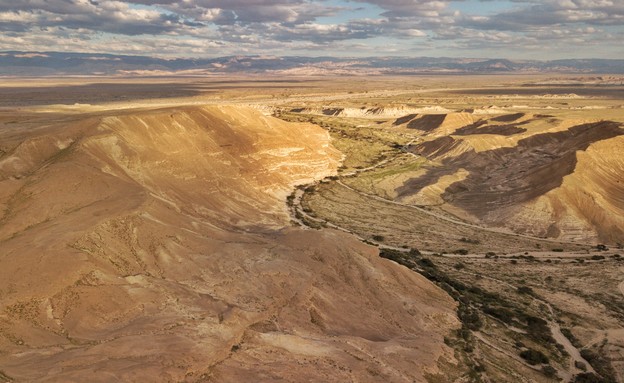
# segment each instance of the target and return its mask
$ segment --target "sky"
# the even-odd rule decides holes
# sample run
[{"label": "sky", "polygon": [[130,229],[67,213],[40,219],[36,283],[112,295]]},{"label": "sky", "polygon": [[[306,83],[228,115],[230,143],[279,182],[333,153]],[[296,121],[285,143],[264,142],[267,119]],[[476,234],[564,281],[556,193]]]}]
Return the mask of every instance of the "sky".
[{"label": "sky", "polygon": [[180,57],[216,57],[237,55],[369,57],[374,56],[506,58],[516,59],[607,58],[624,59],[624,0],[306,0],[128,0],[0,0],[0,50],[80,52],[145,55],[167,58]]}]

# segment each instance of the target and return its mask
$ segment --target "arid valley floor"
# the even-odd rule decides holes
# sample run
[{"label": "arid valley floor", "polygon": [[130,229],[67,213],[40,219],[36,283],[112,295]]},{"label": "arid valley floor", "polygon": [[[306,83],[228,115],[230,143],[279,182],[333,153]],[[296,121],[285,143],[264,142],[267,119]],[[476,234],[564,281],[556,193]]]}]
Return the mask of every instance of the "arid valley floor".
[{"label": "arid valley floor", "polygon": [[492,76],[284,78],[132,78],[4,79],[0,84],[0,382],[624,382],[624,78],[611,76]]}]

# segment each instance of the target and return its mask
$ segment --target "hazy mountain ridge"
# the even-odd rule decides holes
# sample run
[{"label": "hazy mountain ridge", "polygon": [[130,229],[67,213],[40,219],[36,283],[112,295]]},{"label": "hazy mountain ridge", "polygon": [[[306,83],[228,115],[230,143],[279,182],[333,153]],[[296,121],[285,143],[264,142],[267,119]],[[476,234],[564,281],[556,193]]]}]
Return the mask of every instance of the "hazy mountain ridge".
[{"label": "hazy mountain ridge", "polygon": [[415,58],[395,57],[346,58],[326,57],[309,57],[291,56],[287,57],[265,56],[235,56],[195,59],[187,58],[167,59],[145,56],[133,56],[85,53],[43,52],[27,52],[9,51],[0,53],[0,75],[5,76],[99,75],[151,75],[179,73],[185,74],[227,73],[324,74],[408,74],[431,73],[538,73],[542,72],[557,73],[585,73],[590,74],[605,73],[620,74],[624,73],[624,60],[594,59],[573,59],[548,61],[493,59],[419,57]]}]

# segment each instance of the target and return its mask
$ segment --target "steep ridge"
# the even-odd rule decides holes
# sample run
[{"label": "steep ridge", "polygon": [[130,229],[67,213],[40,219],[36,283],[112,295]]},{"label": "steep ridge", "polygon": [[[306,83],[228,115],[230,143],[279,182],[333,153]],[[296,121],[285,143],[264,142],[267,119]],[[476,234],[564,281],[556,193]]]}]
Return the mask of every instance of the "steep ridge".
[{"label": "steep ridge", "polygon": [[451,112],[444,107],[436,106],[417,108],[401,105],[394,106],[372,107],[363,106],[359,108],[349,107],[339,107],[301,108],[290,109],[291,112],[296,113],[331,116],[335,117],[354,118],[401,118],[407,115],[430,114],[442,114]]},{"label": "steep ridge", "polygon": [[[564,178],[561,186],[532,201],[523,205],[519,213],[509,219],[509,225],[523,231],[544,234],[568,240],[601,242],[613,244],[624,243],[624,183],[621,178],[624,173],[624,159],[620,153],[624,145],[624,135],[613,138],[593,143],[584,151],[577,152],[577,163],[573,173]],[[527,220],[535,221],[533,228],[527,228]],[[550,215],[540,214],[543,210],[550,212]],[[552,226],[553,221],[558,223]]]},{"label": "steep ridge", "polygon": [[404,186],[397,190],[403,199],[408,199],[430,185],[435,185],[444,177],[452,175],[462,169],[469,173],[465,178],[448,186],[440,197],[446,202],[464,211],[474,219],[498,226],[509,226],[520,232],[563,239],[620,242],[624,240],[621,229],[621,199],[622,193],[621,178],[622,160],[618,154],[624,130],[619,123],[604,121],[577,125],[563,131],[558,126],[556,131],[532,135],[518,140],[515,146],[495,147],[489,150],[470,150],[470,144],[460,138],[444,137],[420,144],[412,148],[414,152],[440,162],[442,166],[432,167],[420,177],[407,181]]},{"label": "steep ridge", "polygon": [[0,158],[0,298],[0,365],[3,374],[18,381],[41,382],[74,381],[110,382],[135,381],[381,381],[424,381],[424,373],[436,373],[438,358],[453,362],[453,355],[443,342],[443,336],[458,325],[451,298],[419,275],[377,256],[377,251],[340,232],[289,228],[285,197],[293,186],[335,173],[341,154],[331,147],[327,132],[313,125],[284,123],[250,108],[217,106],[109,113],[49,126],[17,136],[0,136],[9,149]]}]

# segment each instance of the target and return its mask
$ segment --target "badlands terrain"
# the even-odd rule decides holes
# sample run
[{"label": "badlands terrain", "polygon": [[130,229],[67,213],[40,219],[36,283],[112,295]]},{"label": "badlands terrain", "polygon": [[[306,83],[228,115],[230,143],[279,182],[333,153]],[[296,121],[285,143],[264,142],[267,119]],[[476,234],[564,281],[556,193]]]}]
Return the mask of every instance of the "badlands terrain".
[{"label": "badlands terrain", "polygon": [[624,382],[624,88],[621,77],[509,76],[278,78],[143,78],[3,79],[0,92],[0,382],[277,382]]}]

